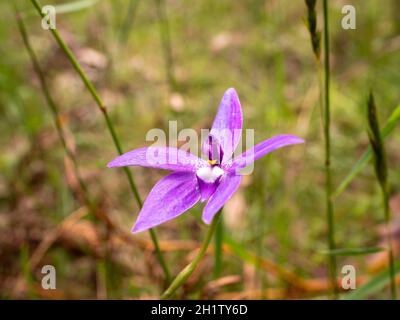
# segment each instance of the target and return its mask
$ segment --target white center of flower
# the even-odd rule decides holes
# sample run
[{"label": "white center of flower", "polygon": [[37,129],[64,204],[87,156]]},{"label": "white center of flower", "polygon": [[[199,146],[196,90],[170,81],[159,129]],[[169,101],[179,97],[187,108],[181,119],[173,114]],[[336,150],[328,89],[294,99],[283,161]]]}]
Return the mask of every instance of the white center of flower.
[{"label": "white center of flower", "polygon": [[212,183],[216,181],[220,176],[224,174],[224,171],[219,166],[215,166],[211,167],[212,166],[209,166],[200,168],[196,171],[196,175],[202,180],[207,183]]}]

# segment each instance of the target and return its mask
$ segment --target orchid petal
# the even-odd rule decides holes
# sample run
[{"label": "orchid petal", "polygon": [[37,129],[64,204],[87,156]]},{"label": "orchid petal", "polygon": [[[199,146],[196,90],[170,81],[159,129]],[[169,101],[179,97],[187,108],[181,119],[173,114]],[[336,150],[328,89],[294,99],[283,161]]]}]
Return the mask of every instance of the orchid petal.
[{"label": "orchid petal", "polygon": [[216,190],[219,184],[219,182],[218,180],[214,182],[210,183],[204,182],[202,179],[198,178],[198,183],[199,189],[201,196],[201,202],[203,202],[207,200]]},{"label": "orchid petal", "polygon": [[188,152],[169,147],[159,147],[153,146],[138,149],[128,152],[112,160],[107,166],[110,167],[135,166],[139,166],[186,172],[193,172],[198,168],[208,164],[205,160],[199,158]]},{"label": "orchid petal", "polygon": [[149,229],[172,219],[180,215],[198,202],[200,198],[200,194],[197,188],[197,179],[195,173],[181,172],[175,172],[168,175],[159,181],[150,192],[140,212],[136,222],[132,230],[133,233],[135,233]]},{"label": "orchid petal", "polygon": [[250,164],[259,158],[277,149],[290,145],[304,143],[304,141],[298,137],[293,135],[278,135],[257,144],[252,148],[243,153],[237,157],[233,159],[232,165],[230,169],[231,173],[235,168],[243,168]]},{"label": "orchid petal", "polygon": [[[222,163],[230,159],[241,137],[242,127],[242,114],[241,105],[236,91],[232,87],[225,92],[220,104],[219,108],[211,129],[210,135],[217,140],[222,150],[221,155],[223,155]],[[203,150],[209,150],[214,148],[206,146],[211,143],[208,138],[203,145]]]},{"label": "orchid petal", "polygon": [[207,224],[210,224],[212,220],[215,215],[231,197],[238,188],[240,184],[242,177],[238,175],[225,175],[221,180],[220,184],[216,190],[210,198],[208,202],[204,208],[202,216],[203,221]]}]

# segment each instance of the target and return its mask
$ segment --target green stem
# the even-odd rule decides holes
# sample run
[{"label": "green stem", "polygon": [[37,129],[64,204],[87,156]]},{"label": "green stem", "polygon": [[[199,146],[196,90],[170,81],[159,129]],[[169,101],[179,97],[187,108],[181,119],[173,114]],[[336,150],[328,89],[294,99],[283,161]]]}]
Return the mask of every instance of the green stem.
[{"label": "green stem", "polygon": [[394,256],[392,242],[392,234],[390,226],[391,217],[389,203],[389,194],[387,184],[381,185],[382,195],[383,206],[384,206],[385,221],[387,236],[388,255],[389,261],[390,286],[391,298],[393,300],[397,300],[396,279]]},{"label": "green stem", "polygon": [[[60,47],[64,52],[83,82],[95,101],[98,107],[102,113],[105,119],[107,127],[111,135],[114,144],[120,156],[123,153],[121,144],[115,130],[107,111],[106,107],[96,90],[94,86],[85,73],[77,60],[56,29],[50,29],[50,30]],[[151,239],[152,239],[156,254],[158,260],[163,269],[166,281],[169,281],[170,277],[170,273],[160,250],[156,234],[154,230],[150,230]],[[128,181],[139,207],[142,208],[142,202],[138,191],[133,179],[133,176],[128,168],[124,167],[124,171],[128,179]],[[37,0],[30,0],[42,18],[45,16],[41,11],[41,8]]]},{"label": "green stem", "polygon": [[[328,228],[328,246],[330,251],[335,249],[334,228],[334,221],[333,202],[331,197],[332,191],[331,164],[331,148],[330,125],[330,72],[329,49],[329,40],[328,17],[328,7],[327,0],[323,0],[324,36],[324,73],[325,77],[324,79],[325,83],[324,90],[325,88],[324,97],[325,102],[324,115],[324,127],[325,149],[325,177],[326,181],[325,185],[326,199],[326,209]],[[329,255],[328,258],[330,283],[333,290],[333,298],[337,300],[338,292],[336,282],[336,257],[333,255]]]},{"label": "green stem", "polygon": [[224,228],[223,219],[219,219],[216,226],[215,235],[214,258],[215,256],[214,267],[214,277],[217,278],[219,277],[221,272],[222,266],[222,258],[223,252],[222,252]]},{"label": "green stem", "polygon": [[167,299],[171,297],[179,287],[183,285],[193,272],[204,255],[205,255],[213,234],[217,226],[222,210],[222,208],[215,216],[207,232],[200,249],[193,261],[188,264],[176,277],[166,291],[162,294],[161,299]]}]

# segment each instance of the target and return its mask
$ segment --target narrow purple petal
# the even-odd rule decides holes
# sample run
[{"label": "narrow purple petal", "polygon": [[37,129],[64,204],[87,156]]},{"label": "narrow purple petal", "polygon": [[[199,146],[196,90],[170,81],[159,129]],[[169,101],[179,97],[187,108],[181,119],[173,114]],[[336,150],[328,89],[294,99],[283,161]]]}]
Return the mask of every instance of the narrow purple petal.
[{"label": "narrow purple petal", "polygon": [[238,188],[240,184],[242,177],[238,175],[225,175],[222,179],[217,189],[214,193],[210,198],[208,202],[204,208],[202,216],[203,221],[207,224],[210,224],[212,220],[215,215],[231,197]]},{"label": "narrow purple petal", "polygon": [[270,152],[285,146],[296,144],[304,143],[305,141],[293,135],[278,135],[257,144],[253,147],[237,157],[233,159],[233,162],[230,171],[231,171],[237,168],[242,168],[250,164],[259,158],[269,153]]},{"label": "narrow purple petal", "polygon": [[126,153],[112,160],[107,166],[110,167],[135,166],[139,166],[156,168],[169,170],[189,172],[193,172],[199,167],[207,164],[205,160],[199,158],[188,152],[169,147],[147,147],[134,150]]},{"label": "narrow purple petal", "polygon": [[200,194],[197,188],[197,179],[195,173],[181,172],[175,172],[168,175],[159,181],[150,192],[140,212],[132,231],[134,233],[146,230],[161,224],[178,216],[190,208],[198,202],[200,198]]},{"label": "narrow purple petal", "polygon": [[[242,114],[241,105],[236,91],[232,87],[225,92],[220,104],[217,114],[212,126],[210,133],[219,143],[223,152],[223,162],[230,159],[241,137],[242,127]],[[204,143],[209,144],[208,138]],[[210,147],[203,147],[203,149],[210,149]]]}]

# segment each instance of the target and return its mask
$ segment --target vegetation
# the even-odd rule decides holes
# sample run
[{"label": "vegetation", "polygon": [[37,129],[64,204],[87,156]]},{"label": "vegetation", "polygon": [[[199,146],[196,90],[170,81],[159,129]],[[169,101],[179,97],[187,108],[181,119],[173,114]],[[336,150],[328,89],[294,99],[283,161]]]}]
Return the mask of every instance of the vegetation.
[{"label": "vegetation", "polygon": [[[356,30],[344,30],[341,25],[343,1],[265,1],[89,0],[54,1],[57,12],[57,30],[43,30],[38,8],[44,3],[33,1],[16,1],[17,11],[9,0],[1,2],[0,121],[0,297],[4,299],[27,298],[70,299],[74,298],[125,299],[159,298],[183,268],[195,259],[196,267],[173,295],[179,299],[264,299],[319,298],[384,299],[396,296],[396,276],[400,271],[400,198],[399,141],[400,99],[398,87],[400,80],[399,1],[355,0]],[[210,128],[223,93],[230,87],[236,88],[242,104],[245,128],[254,128],[256,143],[280,133],[295,134],[306,141],[305,145],[279,150],[259,160],[252,175],[244,177],[240,188],[223,209],[219,222],[215,221],[216,238],[211,242],[209,227],[201,221],[202,205],[195,206],[183,215],[147,232],[131,234],[130,230],[148,193],[165,172],[141,168],[109,169],[107,163],[123,152],[149,145],[145,134],[154,127],[168,131],[170,119],[178,122],[178,130]],[[345,290],[341,287],[342,267],[351,264],[357,272],[357,290]],[[57,273],[57,290],[44,290],[41,286],[43,265],[53,265]],[[203,238],[210,243],[208,249],[202,246]]]}]

